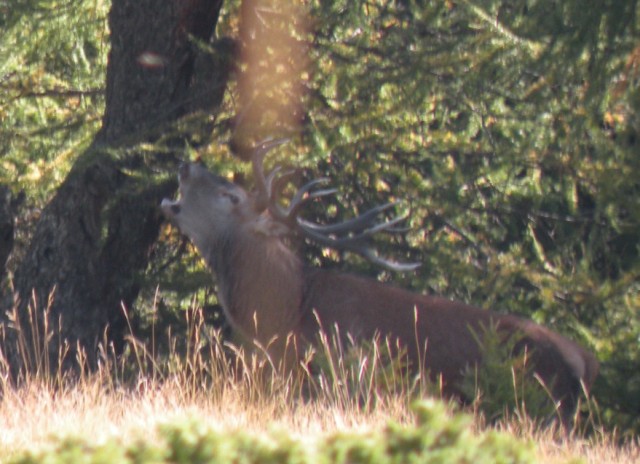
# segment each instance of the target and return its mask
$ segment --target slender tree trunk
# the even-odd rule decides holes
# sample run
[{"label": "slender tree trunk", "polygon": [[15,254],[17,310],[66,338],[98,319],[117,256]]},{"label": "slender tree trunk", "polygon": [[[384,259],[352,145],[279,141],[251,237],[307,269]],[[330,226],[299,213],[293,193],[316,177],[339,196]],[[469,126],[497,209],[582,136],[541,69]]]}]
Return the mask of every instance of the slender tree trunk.
[{"label": "slender tree trunk", "polygon": [[[228,47],[220,44],[215,54],[200,52],[193,39],[209,42],[215,29],[222,0],[113,0],[110,14],[111,48],[106,79],[106,106],[102,127],[90,148],[80,156],[69,174],[42,213],[24,259],[18,267],[14,281],[19,300],[18,317],[25,338],[30,341],[34,327],[28,309],[29,303],[40,314],[47,309],[50,329],[55,332],[49,343],[48,352],[32,343],[27,366],[24,355],[15,348],[9,357],[14,371],[37,368],[44,361],[55,367],[61,342],[72,350],[66,358],[72,360],[77,345],[84,348],[90,362],[95,362],[98,344],[106,334],[118,349],[127,333],[122,307],[131,308],[139,292],[139,275],[146,269],[150,250],[157,238],[161,220],[158,205],[162,197],[169,196],[176,187],[174,181],[154,181],[154,172],[164,169],[175,170],[178,153],[144,155],[135,148],[139,142],[155,142],[162,133],[169,133],[172,123],[181,116],[197,110],[211,111],[220,105],[228,73]],[[182,147],[188,134],[176,135],[173,140],[175,147]],[[16,331],[7,335],[17,340],[20,334]]]}]

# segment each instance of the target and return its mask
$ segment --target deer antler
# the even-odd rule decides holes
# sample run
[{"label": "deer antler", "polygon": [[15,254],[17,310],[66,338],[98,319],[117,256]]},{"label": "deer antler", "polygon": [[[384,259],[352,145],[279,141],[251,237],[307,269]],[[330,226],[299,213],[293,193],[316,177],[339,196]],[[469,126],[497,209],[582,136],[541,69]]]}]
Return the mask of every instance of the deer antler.
[{"label": "deer antler", "polygon": [[354,218],[336,224],[324,225],[305,220],[299,216],[303,206],[315,199],[335,194],[338,190],[333,188],[318,190],[312,190],[319,185],[328,182],[327,178],[314,179],[300,187],[294,195],[288,207],[284,208],[278,204],[273,185],[281,169],[276,168],[265,176],[263,169],[264,158],[269,150],[288,141],[288,138],[262,141],[254,150],[252,162],[258,196],[256,200],[256,210],[261,211],[268,209],[273,219],[284,224],[291,230],[299,233],[304,237],[324,246],[357,253],[371,262],[389,270],[402,272],[414,270],[421,265],[417,263],[400,263],[380,257],[370,245],[370,239],[378,232],[400,233],[407,230],[395,226],[406,220],[406,216],[394,217],[384,222],[375,222],[379,214],[396,206],[398,202],[392,202],[377,206]]},{"label": "deer antler", "polygon": [[262,142],[253,149],[252,158],[252,165],[257,189],[256,210],[260,212],[265,210],[269,206],[270,200],[273,197],[272,190],[273,183],[279,168],[274,169],[270,174],[265,177],[264,174],[263,163],[265,155],[272,149],[288,141],[288,138],[282,138],[280,139],[268,139]]}]

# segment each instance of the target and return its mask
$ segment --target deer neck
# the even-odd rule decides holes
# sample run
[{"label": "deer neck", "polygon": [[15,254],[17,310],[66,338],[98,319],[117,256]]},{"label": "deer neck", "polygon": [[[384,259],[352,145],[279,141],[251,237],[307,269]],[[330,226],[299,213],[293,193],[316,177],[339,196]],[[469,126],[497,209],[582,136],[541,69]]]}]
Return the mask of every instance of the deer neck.
[{"label": "deer neck", "polygon": [[205,256],[209,256],[208,263],[217,276],[219,299],[232,326],[245,336],[265,344],[270,342],[275,335],[281,337],[296,331],[301,317],[300,311],[303,288],[303,263],[278,237],[265,234],[248,228],[223,236]]}]

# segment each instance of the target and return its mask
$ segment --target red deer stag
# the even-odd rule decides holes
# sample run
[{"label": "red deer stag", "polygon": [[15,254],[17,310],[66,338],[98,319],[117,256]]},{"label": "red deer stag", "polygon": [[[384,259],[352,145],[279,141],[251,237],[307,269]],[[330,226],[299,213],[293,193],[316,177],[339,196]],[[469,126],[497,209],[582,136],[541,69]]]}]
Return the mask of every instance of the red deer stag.
[{"label": "red deer stag", "polygon": [[306,266],[299,257],[286,246],[283,236],[294,231],[321,244],[359,253],[376,263],[394,270],[410,270],[418,265],[396,263],[383,259],[367,246],[368,238],[377,231],[392,229],[400,219],[375,224],[376,217],[391,205],[380,206],[353,219],[334,225],[320,225],[306,221],[298,216],[301,208],[309,199],[333,193],[329,190],[313,191],[320,181],[313,181],[300,188],[286,210],[277,203],[273,190],[275,171],[265,178],[262,169],[263,158],[268,150],[281,142],[264,142],[254,150],[253,165],[258,194],[250,196],[243,188],[211,173],[200,163],[183,164],[179,170],[179,201],[163,200],[161,207],[165,216],[190,238],[217,277],[219,300],[232,327],[244,338],[269,348],[269,354],[282,360],[284,339],[294,340],[299,344],[316,342],[319,328],[337,327],[341,333],[362,340],[380,336],[396,340],[406,348],[409,363],[416,367],[420,362],[435,379],[439,377],[445,394],[461,397],[457,388],[466,367],[481,365],[483,353],[475,336],[492,325],[505,337],[519,334],[518,348],[530,350],[535,373],[545,384],[558,404],[562,421],[566,426],[571,420],[583,385],[588,391],[598,371],[598,363],[593,355],[575,343],[536,323],[510,315],[504,315],[440,297],[417,294],[367,278]]}]

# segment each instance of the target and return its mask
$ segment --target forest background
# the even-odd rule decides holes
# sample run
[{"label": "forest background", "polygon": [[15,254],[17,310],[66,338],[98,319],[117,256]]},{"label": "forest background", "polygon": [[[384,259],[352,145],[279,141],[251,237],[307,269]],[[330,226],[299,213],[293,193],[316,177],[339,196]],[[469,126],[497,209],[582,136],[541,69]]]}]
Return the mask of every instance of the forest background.
[{"label": "forest background", "polygon": [[[156,331],[176,330],[177,313],[189,306],[194,294],[205,308],[216,304],[213,281],[193,251],[174,230],[164,227],[157,207],[161,198],[173,194],[178,160],[200,156],[218,171],[250,186],[249,166],[241,161],[245,147],[268,136],[292,138],[270,163],[295,167],[298,179],[329,176],[342,193],[328,205],[313,205],[306,217],[321,221],[340,220],[384,201],[402,200],[399,208],[410,214],[409,233],[377,240],[381,254],[423,263],[416,272],[393,276],[355,257],[300,244],[309,263],[360,272],[410,288],[529,317],[591,348],[601,362],[601,374],[593,391],[604,424],[635,435],[640,428],[640,159],[637,152],[640,96],[640,44],[637,1],[563,1],[310,1],[297,3],[245,1],[10,0],[0,3],[0,183],[4,186],[2,210],[3,314],[16,307],[19,318],[29,319],[28,305],[49,308],[59,337],[94,354],[106,327],[116,350],[124,350],[130,325],[142,340]],[[18,364],[11,352],[15,319],[3,316],[9,371]],[[247,51],[262,44],[264,53],[257,60]],[[218,312],[209,321],[220,325]]]}]

